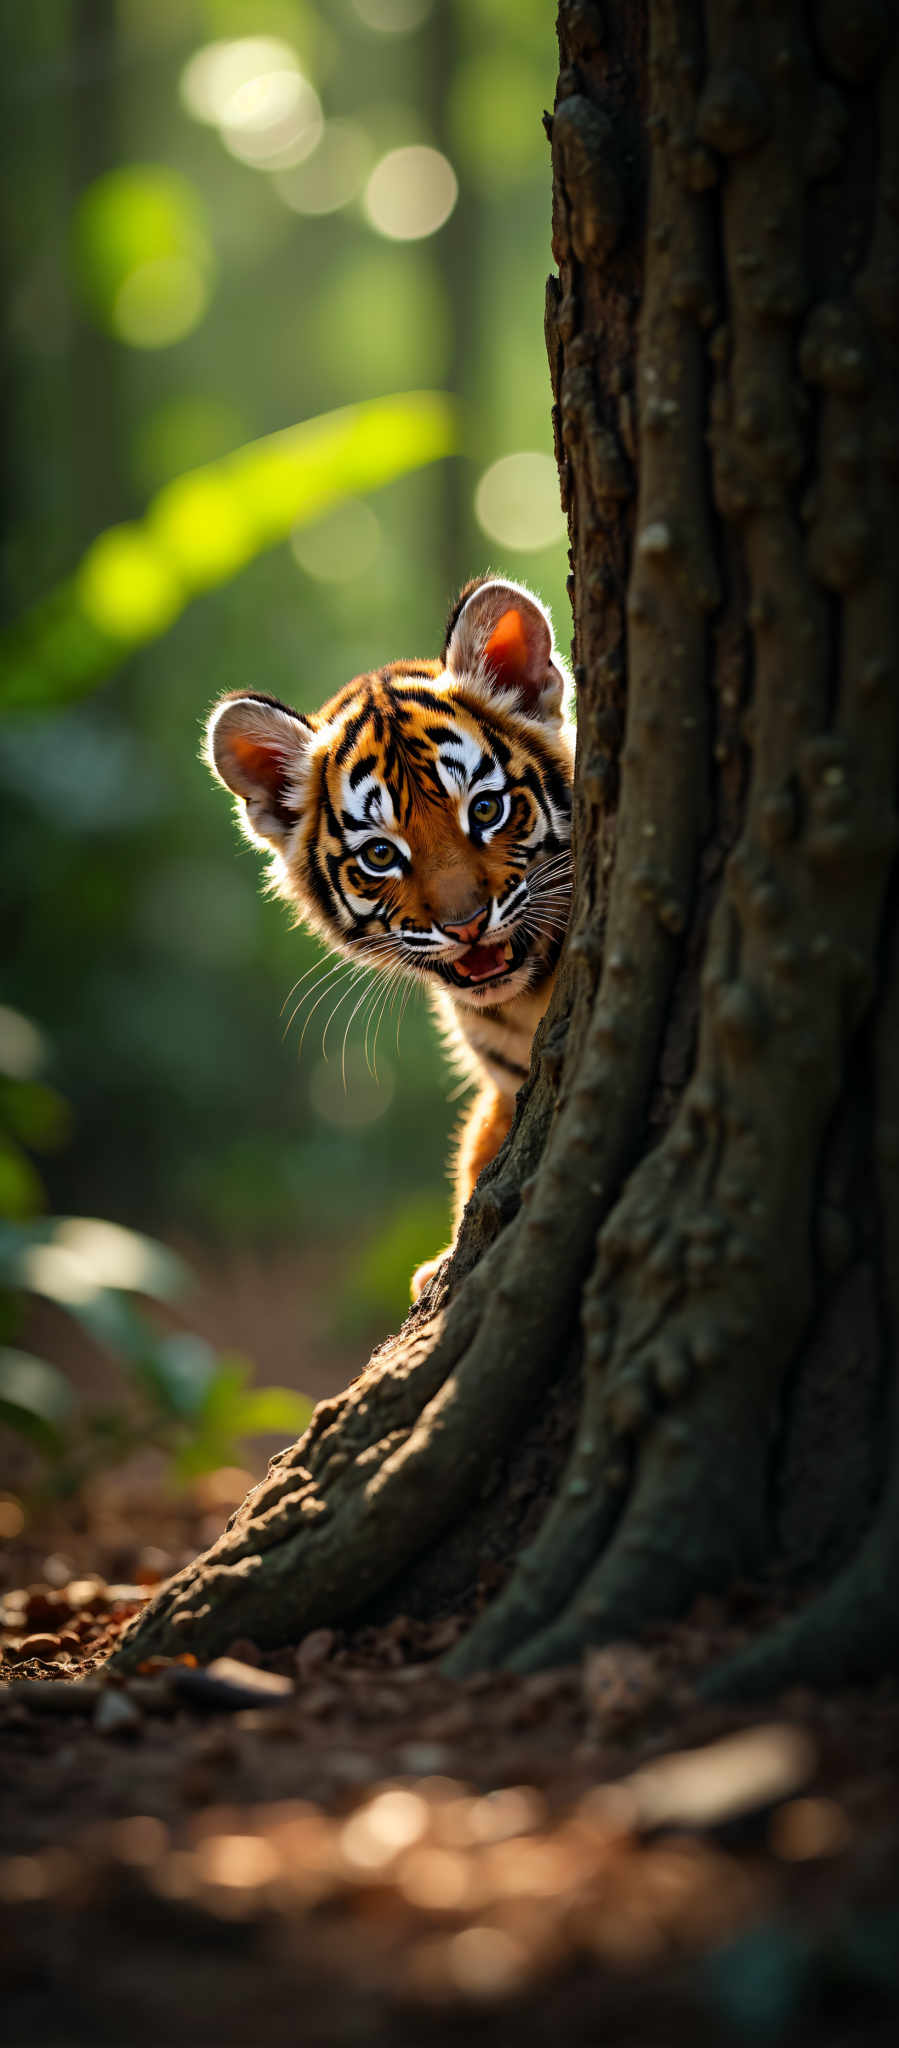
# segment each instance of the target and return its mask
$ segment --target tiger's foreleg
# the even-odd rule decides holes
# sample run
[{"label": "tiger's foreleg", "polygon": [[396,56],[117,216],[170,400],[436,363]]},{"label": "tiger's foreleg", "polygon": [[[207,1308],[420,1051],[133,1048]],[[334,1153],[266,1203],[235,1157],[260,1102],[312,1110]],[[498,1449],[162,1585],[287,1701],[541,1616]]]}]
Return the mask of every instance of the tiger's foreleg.
[{"label": "tiger's foreleg", "polygon": [[[453,1169],[454,1204],[453,1217],[454,1242],[470,1195],[482,1170],[495,1155],[510,1130],[514,1111],[514,1101],[501,1095],[492,1084],[487,1084],[478,1094],[456,1133]],[[451,1249],[452,1244],[438,1255],[420,1265],[412,1276],[411,1293],[413,1301],[417,1301],[422,1291]]]}]

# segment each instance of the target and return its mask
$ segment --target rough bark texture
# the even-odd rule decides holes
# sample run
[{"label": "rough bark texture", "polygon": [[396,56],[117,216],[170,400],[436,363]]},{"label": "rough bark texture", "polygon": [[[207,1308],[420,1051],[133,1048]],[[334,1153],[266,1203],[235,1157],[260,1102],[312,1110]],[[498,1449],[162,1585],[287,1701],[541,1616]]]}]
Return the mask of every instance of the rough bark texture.
[{"label": "rough bark texture", "polygon": [[[732,1688],[876,1667],[896,1653],[897,1613],[886,1593],[899,1552],[899,1423],[895,1417],[899,1258],[899,950],[890,882],[896,839],[897,342],[899,338],[899,57],[892,6],[669,0],[616,9],[562,0],[560,81],[552,125],[555,260],[546,320],[563,497],[569,513],[579,710],[575,901],[567,951],[510,1140],[475,1192],[457,1250],[403,1330],[272,1468],[211,1551],[164,1588],[117,1655],[123,1666],[158,1651],[212,1652],[242,1634],[268,1644],[385,1607],[464,1599],[484,1552],[515,1560],[502,1591],[453,1654],[452,1670],[554,1663],[684,1606],[696,1592],[772,1566],[829,1578],[782,1630],[720,1676]],[[552,1470],[555,1494],[532,1539],[535,1503]]]}]

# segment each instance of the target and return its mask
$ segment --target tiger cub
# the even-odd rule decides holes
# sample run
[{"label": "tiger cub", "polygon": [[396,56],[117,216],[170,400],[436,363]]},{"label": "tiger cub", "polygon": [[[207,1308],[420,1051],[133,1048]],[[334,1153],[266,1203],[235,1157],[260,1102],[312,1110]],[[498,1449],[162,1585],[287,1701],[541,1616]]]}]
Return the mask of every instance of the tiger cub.
[{"label": "tiger cub", "polygon": [[[214,773],[238,797],[240,820],[249,837],[273,851],[272,881],[310,925],[342,953],[390,972],[397,968],[427,986],[458,1058],[483,1085],[459,1132],[455,1165],[455,1231],[475,1181],[510,1129],[516,1092],[526,1077],[532,1038],[549,1000],[570,902],[570,830],[573,735],[563,706],[570,678],[554,646],[549,613],[523,586],[484,577],[467,586],[451,612],[441,660],[397,661],[352,681],[310,718],[263,694],[233,692],[215,706],[208,724],[208,759]],[[437,1268],[440,1257],[419,1268],[411,1281],[414,1300]]]}]

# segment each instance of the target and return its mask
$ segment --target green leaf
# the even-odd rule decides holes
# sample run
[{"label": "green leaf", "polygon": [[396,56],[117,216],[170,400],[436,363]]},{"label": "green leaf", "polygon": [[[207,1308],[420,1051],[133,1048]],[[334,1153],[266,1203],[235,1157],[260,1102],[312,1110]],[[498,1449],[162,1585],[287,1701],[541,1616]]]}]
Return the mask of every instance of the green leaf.
[{"label": "green leaf", "polygon": [[48,1218],[29,1224],[0,1228],[0,1283],[44,1296],[75,1312],[88,1311],[104,1292],[134,1292],[170,1301],[184,1287],[185,1269],[176,1255],[149,1237],[101,1219],[78,1217]]},{"label": "green leaf", "polygon": [[74,1406],[72,1391],[63,1374],[47,1361],[22,1351],[5,1348],[0,1351],[0,1420],[51,1454],[60,1450]]},{"label": "green leaf", "polygon": [[285,1387],[269,1386],[250,1391],[243,1399],[236,1412],[234,1425],[236,1434],[243,1436],[285,1431],[293,1438],[299,1436],[306,1428],[314,1410],[314,1401]]},{"label": "green leaf", "polygon": [[166,1415],[192,1426],[202,1426],[210,1386],[214,1383],[218,1368],[216,1354],[206,1341],[192,1334],[178,1332],[160,1339],[151,1334],[151,1342],[132,1359],[142,1379]]},{"label": "green leaf", "polygon": [[279,1386],[253,1388],[248,1385],[251,1369],[248,1362],[236,1356],[224,1355],[208,1385],[201,1408],[174,1458],[177,1476],[185,1481],[217,1466],[236,1463],[242,1438],[272,1432],[282,1432],[291,1439],[303,1432],[313,1412],[314,1403],[305,1396]]},{"label": "green leaf", "polygon": [[372,491],[407,472],[452,454],[457,439],[453,401],[446,394],[418,390],[339,409],[248,444],[165,485],[151,501],[143,519],[110,528],[96,538],[72,576],[31,609],[0,640],[0,694],[10,708],[51,706],[80,695],[109,675],[131,650],[162,635],[198,593],[226,582],[255,557],[348,496]]},{"label": "green leaf", "polygon": [[69,1105],[55,1089],[37,1080],[22,1080],[3,1077],[0,1081],[0,1121],[21,1141],[37,1150],[50,1150],[62,1143],[69,1136],[72,1122]]},{"label": "green leaf", "polygon": [[17,1219],[29,1216],[42,1207],[45,1199],[42,1182],[28,1157],[11,1139],[0,1136],[0,1218]]}]

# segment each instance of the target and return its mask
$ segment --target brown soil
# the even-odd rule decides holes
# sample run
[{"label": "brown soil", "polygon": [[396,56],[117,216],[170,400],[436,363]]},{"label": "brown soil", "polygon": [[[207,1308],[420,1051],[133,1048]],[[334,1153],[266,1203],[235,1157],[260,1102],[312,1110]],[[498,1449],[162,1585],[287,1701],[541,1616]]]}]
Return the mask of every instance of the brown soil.
[{"label": "brown soil", "polygon": [[[6,1983],[4,2039],[10,2046],[108,2043],[127,2048],[158,2039],[228,2048],[280,2043],[545,2041],[549,2030],[576,2043],[879,2043],[894,2039],[899,1987],[899,1685],[827,1699],[794,1692],[761,1717],[699,1704],[697,1675],[771,1618],[771,1604],[739,1588],[727,1606],[705,1599],[684,1622],[538,1677],[447,1681],[436,1662],[461,1625],[399,1619],[350,1635],[321,1630],[293,1649],[263,1658],[251,1643],[234,1644],[228,1668],[156,1663],[125,1683],[104,1674],[103,1658],[152,1585],[214,1535],[247,1475],[215,1474],[178,1504],[150,1462],[24,1530],[5,1546],[0,1617],[0,1963]],[[699,1752],[691,1771],[676,1752]]]}]

